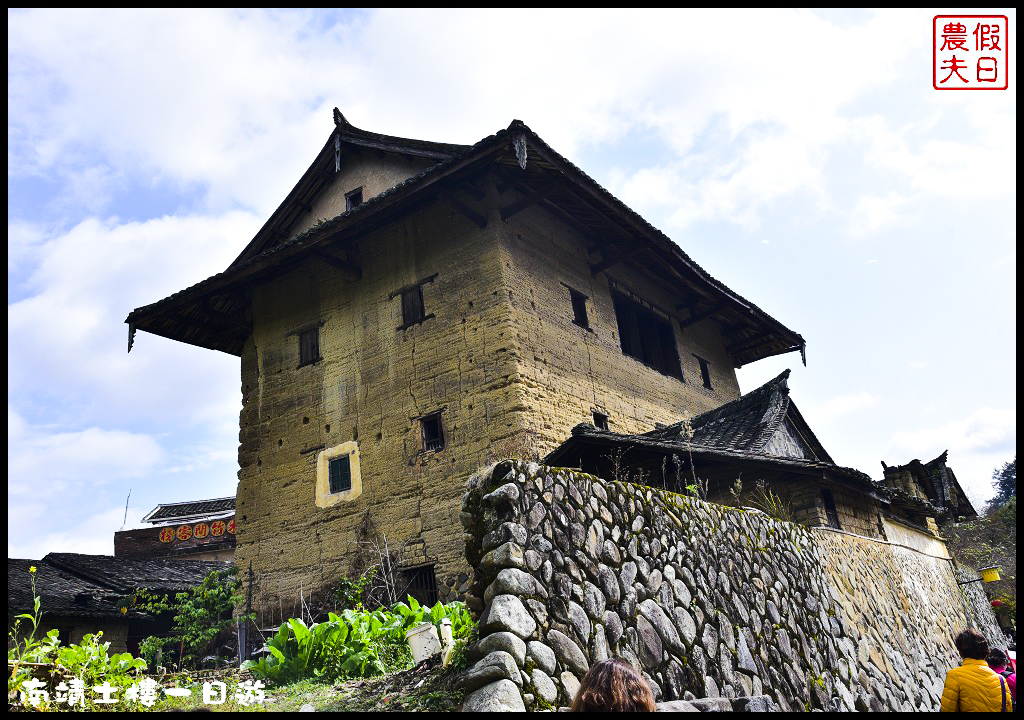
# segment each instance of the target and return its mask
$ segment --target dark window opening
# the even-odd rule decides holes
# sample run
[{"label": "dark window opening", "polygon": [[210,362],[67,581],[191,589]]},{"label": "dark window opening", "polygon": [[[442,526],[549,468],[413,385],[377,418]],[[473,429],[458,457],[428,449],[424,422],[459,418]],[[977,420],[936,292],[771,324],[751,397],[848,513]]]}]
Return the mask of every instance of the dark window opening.
[{"label": "dark window opening", "polygon": [[363,188],[360,187],[345,194],[346,207],[346,211],[352,210],[354,208],[360,206],[363,202]]},{"label": "dark window opening", "polygon": [[319,328],[314,328],[299,333],[299,367],[319,361],[321,359],[319,343]]},{"label": "dark window opening", "polygon": [[445,444],[440,412],[434,414],[421,418],[421,429],[423,441],[423,447],[424,451],[432,451],[444,449]]},{"label": "dark window opening", "polygon": [[402,323],[397,329],[402,330],[434,317],[434,314],[426,314],[422,285],[433,282],[437,276],[436,272],[435,274],[420,280],[415,283],[389,293],[389,299],[401,296]]},{"label": "dark window opening", "polygon": [[621,347],[624,353],[660,372],[682,380],[683,376],[676,347],[673,329],[669,322],[648,309],[618,294],[613,294],[614,303]]},{"label": "dark window opening", "polygon": [[608,415],[595,411],[593,413],[593,420],[595,428],[606,431],[609,430]]},{"label": "dark window opening", "polygon": [[840,523],[837,510],[832,493],[830,489],[822,489],[822,495],[827,519],[830,527],[838,530],[842,529]]},{"label": "dark window opening", "polygon": [[710,370],[710,365],[708,361],[696,355],[694,355],[699,364],[703,384],[705,388],[711,390],[713,389],[711,381]]},{"label": "dark window opening", "polygon": [[422,286],[416,286],[416,287],[402,292],[401,296],[402,300],[403,326],[409,326],[421,322],[425,319]]},{"label": "dark window opening", "polygon": [[590,329],[586,304],[587,297],[581,293],[574,290],[570,289],[570,296],[573,313],[573,323],[583,328]]},{"label": "dark window opening", "polygon": [[433,606],[438,600],[438,594],[435,570],[434,565],[430,565],[404,570],[403,572],[408,582],[407,594],[411,595],[422,605]]},{"label": "dark window opening", "polygon": [[329,460],[329,492],[332,494],[351,490],[352,485],[351,480],[351,476],[350,455],[344,455]]}]

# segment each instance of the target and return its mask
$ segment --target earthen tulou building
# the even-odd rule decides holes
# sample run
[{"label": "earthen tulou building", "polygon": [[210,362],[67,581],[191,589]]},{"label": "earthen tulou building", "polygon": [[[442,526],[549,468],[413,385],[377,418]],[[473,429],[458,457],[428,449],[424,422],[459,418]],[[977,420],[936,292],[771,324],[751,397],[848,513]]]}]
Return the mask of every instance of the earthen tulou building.
[{"label": "earthen tulou building", "polygon": [[[727,489],[741,467],[775,481],[797,483],[800,520],[838,525],[843,515],[854,532],[885,537],[884,492],[858,471],[836,467],[789,401],[784,376],[741,399],[735,369],[765,357],[804,350],[803,338],[709,275],[676,245],[518,121],[471,146],[411,140],[357,129],[336,109],[334,127],[321,152],[264,226],[225,271],[129,315],[129,350],[138,329],[242,358],[236,563],[258,579],[260,597],[293,601],[352,572],[356,557],[377,553],[384,541],[416,591],[447,599],[469,588],[460,506],[469,475],[492,461],[529,450],[555,453],[569,467],[597,466],[625,436],[654,485],[698,468]],[[702,423],[686,429],[679,421],[700,418]]]}]

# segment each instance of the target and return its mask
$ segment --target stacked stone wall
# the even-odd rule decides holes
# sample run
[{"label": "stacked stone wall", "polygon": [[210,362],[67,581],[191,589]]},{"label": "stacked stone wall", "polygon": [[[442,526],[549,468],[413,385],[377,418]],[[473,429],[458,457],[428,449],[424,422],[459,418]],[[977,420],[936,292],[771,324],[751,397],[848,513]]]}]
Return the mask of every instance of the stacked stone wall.
[{"label": "stacked stone wall", "polygon": [[462,520],[467,530],[467,557],[475,572],[469,603],[481,613],[477,661],[466,675],[467,709],[486,707],[496,699],[533,710],[568,705],[589,665],[611,656],[623,657],[641,669],[659,700],[769,695],[783,710],[937,710],[944,674],[957,660],[951,639],[966,626],[978,627],[992,639],[1001,637],[980,590],[960,585],[950,561],[874,539],[778,521],[758,512],[725,507],[647,487],[603,480],[580,472],[509,461],[475,477],[464,500]]}]

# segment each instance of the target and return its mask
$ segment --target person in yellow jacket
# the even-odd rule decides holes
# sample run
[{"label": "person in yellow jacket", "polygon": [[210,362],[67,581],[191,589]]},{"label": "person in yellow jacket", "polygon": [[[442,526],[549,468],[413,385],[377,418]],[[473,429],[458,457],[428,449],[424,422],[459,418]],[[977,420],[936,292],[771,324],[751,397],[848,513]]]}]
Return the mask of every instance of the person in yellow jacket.
[{"label": "person in yellow jacket", "polygon": [[1009,712],[1013,710],[1012,697],[1004,679],[989,668],[986,659],[989,649],[987,640],[977,630],[969,629],[960,633],[954,641],[962,660],[962,666],[950,669],[947,673],[941,699],[941,712]]}]

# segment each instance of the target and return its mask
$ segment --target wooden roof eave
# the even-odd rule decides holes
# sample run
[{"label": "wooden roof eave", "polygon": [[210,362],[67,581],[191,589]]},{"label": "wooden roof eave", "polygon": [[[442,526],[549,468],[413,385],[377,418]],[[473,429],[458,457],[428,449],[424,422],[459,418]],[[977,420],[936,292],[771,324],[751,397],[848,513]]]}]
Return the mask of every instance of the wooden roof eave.
[{"label": "wooden roof eave", "polygon": [[[737,368],[758,359],[800,350],[805,365],[805,342],[800,335],[790,330],[753,305],[714,280],[688,258],[676,244],[580,171],[560,157],[531,132],[530,135],[540,142],[529,143],[528,154],[532,151],[568,180],[560,186],[559,191],[573,189],[579,201],[608,222],[617,223],[621,229],[620,243],[643,238],[650,244],[644,249],[621,248],[617,258],[611,258],[595,265],[600,271],[608,269],[618,262],[632,262],[640,253],[653,252],[681,283],[721,306],[710,318],[718,314],[729,314],[732,321],[758,329],[768,328],[772,337],[752,348],[734,356],[734,363]],[[545,205],[557,203],[557,196],[545,197]]]},{"label": "wooden roof eave", "polygon": [[700,461],[718,464],[748,465],[813,477],[857,491],[880,501],[885,500],[876,490],[868,477],[855,470],[825,462],[811,461],[806,462],[744,452],[733,452],[680,443],[676,444],[637,436],[629,436],[577,426],[569,439],[545,458],[545,463],[557,462],[567,457],[579,456],[581,452],[595,453],[607,449],[609,445],[623,447],[643,453],[686,454]]}]

